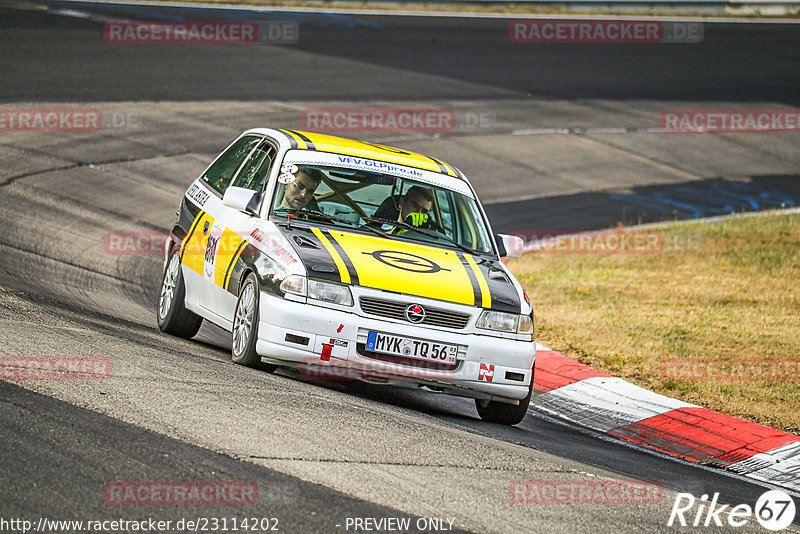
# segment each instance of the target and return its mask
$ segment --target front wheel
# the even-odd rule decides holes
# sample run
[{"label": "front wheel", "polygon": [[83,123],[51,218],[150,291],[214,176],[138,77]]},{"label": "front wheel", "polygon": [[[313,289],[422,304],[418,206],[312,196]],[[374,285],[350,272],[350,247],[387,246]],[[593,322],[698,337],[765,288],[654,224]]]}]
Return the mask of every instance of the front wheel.
[{"label": "front wheel", "polygon": [[161,331],[183,338],[191,338],[198,332],[203,320],[200,316],[185,308],[184,302],[185,296],[185,284],[182,276],[179,253],[176,249],[170,256],[164,271],[157,313],[158,325]]},{"label": "front wheel", "polygon": [[234,316],[232,332],[232,361],[238,364],[250,367],[263,369],[269,372],[273,372],[277,366],[262,363],[260,357],[256,351],[256,344],[258,337],[259,313],[259,288],[256,276],[251,271],[246,278],[239,295]]},{"label": "front wheel", "polygon": [[533,389],[533,376],[531,376],[531,383],[527,396],[519,401],[519,405],[513,405],[495,401],[475,400],[477,411],[482,420],[505,425],[515,425],[521,422],[527,413],[531,398]]}]

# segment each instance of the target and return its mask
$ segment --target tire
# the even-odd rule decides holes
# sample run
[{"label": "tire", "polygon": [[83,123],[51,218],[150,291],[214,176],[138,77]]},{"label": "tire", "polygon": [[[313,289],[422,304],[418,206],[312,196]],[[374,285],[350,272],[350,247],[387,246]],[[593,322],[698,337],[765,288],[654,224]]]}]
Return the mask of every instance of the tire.
[{"label": "tire", "polygon": [[526,397],[520,400],[518,405],[515,405],[494,401],[475,400],[476,408],[481,419],[490,422],[506,425],[515,425],[521,422],[527,413],[531,398],[533,389],[533,375],[532,375],[528,393]]},{"label": "tire", "polygon": [[183,338],[191,338],[198,332],[203,320],[200,316],[185,308],[184,302],[185,296],[185,286],[180,265],[180,258],[177,248],[170,256],[163,273],[161,289],[156,314],[157,312],[158,325],[161,331]]},{"label": "tire", "polygon": [[260,357],[256,351],[256,344],[258,337],[260,299],[258,280],[252,272],[247,275],[241,287],[233,319],[232,336],[232,361],[238,364],[271,372],[276,370],[277,366],[262,363]]}]

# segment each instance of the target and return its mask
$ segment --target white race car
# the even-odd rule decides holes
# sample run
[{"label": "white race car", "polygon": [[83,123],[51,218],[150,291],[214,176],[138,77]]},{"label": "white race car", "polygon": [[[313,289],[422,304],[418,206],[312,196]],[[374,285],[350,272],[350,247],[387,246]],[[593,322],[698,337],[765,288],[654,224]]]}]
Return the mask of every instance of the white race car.
[{"label": "white race car", "polygon": [[535,353],[533,311],[525,291],[499,258],[520,254],[522,241],[517,237],[494,234],[469,181],[454,167],[434,158],[380,145],[291,130],[255,129],[244,132],[190,185],[180,205],[179,216],[166,243],[164,273],[157,314],[160,330],[182,337],[195,336],[204,318],[232,332],[232,361],[273,371],[279,365],[299,367],[306,377],[324,379],[349,378],[474,398],[481,419],[511,425],[523,420],[531,398]]}]

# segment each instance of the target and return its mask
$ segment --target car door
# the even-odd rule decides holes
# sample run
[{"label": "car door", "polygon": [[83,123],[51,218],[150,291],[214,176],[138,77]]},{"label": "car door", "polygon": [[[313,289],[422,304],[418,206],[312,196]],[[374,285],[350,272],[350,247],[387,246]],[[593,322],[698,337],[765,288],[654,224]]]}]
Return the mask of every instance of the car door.
[{"label": "car door", "polygon": [[211,317],[204,311],[213,311],[215,295],[214,287],[215,260],[223,229],[219,219],[224,216],[225,209],[222,203],[222,197],[249,156],[263,140],[263,135],[246,135],[237,139],[215,160],[187,191],[186,201],[193,201],[189,194],[197,188],[202,188],[211,193],[196,214],[183,246],[181,260],[186,289],[186,304],[214,322],[219,322],[218,317]]},{"label": "car door", "polygon": [[[231,284],[231,277],[235,264],[247,245],[246,239],[258,223],[260,218],[223,205],[211,228],[206,253],[204,274],[209,286],[208,298],[204,305],[214,314],[223,318],[226,324],[232,321],[237,297],[235,290],[239,284]],[[262,193],[269,177],[278,149],[269,141],[262,141],[249,154],[238,170],[230,185]]]}]

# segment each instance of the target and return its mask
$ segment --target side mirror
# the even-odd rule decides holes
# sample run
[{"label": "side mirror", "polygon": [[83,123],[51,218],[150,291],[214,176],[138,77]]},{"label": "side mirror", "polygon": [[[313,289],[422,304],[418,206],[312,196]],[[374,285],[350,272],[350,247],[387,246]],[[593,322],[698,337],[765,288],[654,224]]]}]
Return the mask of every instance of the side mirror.
[{"label": "side mirror", "polygon": [[495,239],[500,257],[521,257],[524,251],[524,242],[521,237],[517,236],[502,234],[496,234]]},{"label": "side mirror", "polygon": [[222,200],[224,206],[241,211],[252,216],[258,216],[258,209],[262,198],[262,194],[256,191],[239,187],[231,186],[227,188]]}]

